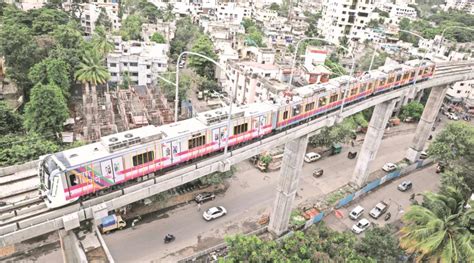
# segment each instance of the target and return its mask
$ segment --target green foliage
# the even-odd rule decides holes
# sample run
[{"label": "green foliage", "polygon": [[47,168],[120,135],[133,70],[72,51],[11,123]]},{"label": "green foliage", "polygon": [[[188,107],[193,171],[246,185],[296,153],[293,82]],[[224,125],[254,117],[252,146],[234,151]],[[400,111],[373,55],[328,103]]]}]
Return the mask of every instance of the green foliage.
[{"label": "green foliage", "polygon": [[376,227],[371,228],[366,231],[364,236],[358,244],[357,242],[356,249],[362,256],[369,257],[379,262],[398,262],[399,258],[404,255],[403,251],[399,247],[398,239],[397,239],[389,225],[382,228]]},{"label": "green foliage", "polygon": [[[453,123],[449,123],[441,133],[437,135],[434,141],[430,145],[428,149],[429,155],[437,161],[443,162],[448,165],[445,169],[452,172],[449,174],[444,176],[456,176],[460,178],[457,181],[464,183],[469,189],[472,192],[474,188],[474,177],[472,171],[474,171],[474,127],[468,123],[462,122],[457,122]],[[459,187],[460,183],[455,183],[453,187]],[[446,180],[450,178],[445,178],[445,181],[454,181],[454,180]]]},{"label": "green foliage", "polygon": [[222,172],[215,172],[211,174],[204,176],[198,179],[201,184],[206,185],[220,184],[223,183],[225,178],[231,178],[235,171],[235,169],[231,168],[229,171],[221,173]]},{"label": "green foliage", "polygon": [[107,69],[104,65],[104,61],[100,54],[95,50],[86,50],[83,55],[81,63],[80,63],[79,68],[75,73],[76,78],[83,83],[88,83],[94,86],[98,84],[104,84],[110,78],[110,74]]},{"label": "green foliage", "polygon": [[321,12],[315,13],[306,12],[305,11],[306,21],[309,25],[305,33],[305,36],[311,37],[315,37],[319,35],[318,32],[317,28],[317,24],[319,20],[322,16],[322,14]]},{"label": "green foliage", "polygon": [[218,82],[212,79],[208,79],[207,77],[200,77],[198,83],[198,89],[202,91],[207,90],[211,91],[214,90],[220,90],[220,86],[219,86]]},{"label": "green foliage", "polygon": [[150,40],[159,44],[163,44],[166,43],[166,40],[163,35],[158,32],[156,32],[151,36]]},{"label": "green foliage", "polygon": [[101,7],[101,10],[99,15],[95,23],[95,26],[98,27],[103,27],[106,31],[110,32],[111,31],[113,26],[112,22],[110,18],[107,14],[105,8]]},{"label": "green foliage", "polygon": [[271,155],[261,155],[259,159],[260,161],[266,165],[269,165],[267,164],[271,163],[272,159],[273,159]]},{"label": "green foliage", "polygon": [[127,89],[130,88],[132,81],[130,75],[128,71],[124,71],[126,72],[123,72],[121,82],[119,85],[119,87],[123,89]]},{"label": "green foliage", "polygon": [[298,231],[291,236],[284,239],[280,242],[263,240],[255,236],[248,236],[238,235],[225,238],[228,248],[228,254],[226,258],[226,262],[374,262],[374,260],[359,254],[356,249],[357,239],[352,233],[348,232],[341,233],[332,230],[321,224],[311,226],[305,233]]},{"label": "green foliage", "polygon": [[107,37],[106,29],[104,27],[100,26],[96,27],[92,40],[92,44],[95,50],[97,50],[101,56],[106,57],[107,54],[115,49],[115,46]]},{"label": "green foliage", "polygon": [[278,11],[280,10],[280,6],[276,3],[272,3],[269,7],[270,10],[274,11]]},{"label": "green foliage", "polygon": [[247,44],[252,45],[259,47],[262,47],[266,46],[263,44],[263,33],[258,27],[254,26],[248,28],[246,36],[246,40]]},{"label": "green foliage", "polygon": [[143,18],[139,15],[130,15],[122,22],[122,26],[119,34],[123,37],[121,38],[126,41],[131,40],[142,40],[141,34],[142,26],[143,22],[144,22]]},{"label": "green foliage", "polygon": [[377,51],[372,50],[374,49],[368,49],[368,51],[362,56],[360,58],[356,63],[356,70],[361,71],[368,71],[370,67],[371,59],[372,61],[373,52],[377,52],[374,59],[371,70],[372,69],[376,69],[381,66],[383,66],[388,55],[387,53],[379,50]]},{"label": "green foliage", "polygon": [[[186,99],[187,97],[186,93],[187,93],[191,84],[191,79],[189,75],[184,73],[180,73],[179,78],[179,86],[178,95],[180,100]],[[173,101],[175,98],[176,89],[175,85],[172,85],[161,80],[162,79],[157,79],[158,82],[161,90],[167,99],[169,101]],[[175,73],[163,73],[162,76],[167,79],[174,83],[175,83],[176,77]]]},{"label": "green foliage", "polygon": [[347,75],[347,73],[343,66],[339,64],[336,62],[334,62],[330,59],[326,59],[324,64],[330,69],[332,73],[330,78],[334,78],[339,77],[345,75]]},{"label": "green foliage", "polygon": [[257,26],[255,22],[255,21],[250,18],[244,18],[243,17],[242,24],[244,28],[246,33],[247,33],[250,27],[255,27]]},{"label": "green foliage", "polygon": [[37,84],[31,91],[31,100],[26,104],[24,117],[25,119],[25,126],[28,132],[41,134],[46,137],[50,137],[60,133],[63,129],[63,124],[69,116],[68,109],[60,88],[53,84],[49,84],[45,85],[41,84]]},{"label": "green foliage", "polygon": [[34,134],[30,134],[26,135],[12,135],[0,136],[0,166],[6,166],[23,163],[29,161],[33,160],[38,159],[39,156],[53,152],[56,152],[60,150],[60,147],[54,142],[46,139],[38,135]]},{"label": "green foliage", "polygon": [[335,143],[343,142],[346,141],[354,136],[355,130],[357,127],[356,121],[352,118],[345,118],[342,122],[331,127],[326,127],[322,128],[320,133],[309,138],[310,143],[315,147],[331,147]]},{"label": "green foliage", "polygon": [[28,77],[35,85],[40,84],[46,85],[47,84],[53,84],[57,86],[61,89],[62,94],[65,98],[69,98],[70,81],[69,77],[70,73],[69,65],[63,61],[59,59],[51,58],[46,58],[32,67],[29,72]]},{"label": "green foliage", "polygon": [[21,117],[18,113],[13,111],[4,101],[0,101],[0,135],[5,135],[11,133],[17,133],[21,131],[22,131],[22,121]]},{"label": "green foliage", "polygon": [[29,15],[33,18],[32,29],[33,34],[38,35],[42,35],[47,34],[55,30],[59,25],[67,23],[69,19],[67,13],[61,10],[57,9],[43,8],[38,9],[34,9],[30,10]]},{"label": "green foliage", "polygon": [[375,7],[374,12],[380,13],[378,14],[382,17],[389,18],[389,13],[385,11],[383,11],[377,8],[376,9]]},{"label": "green foliage", "polygon": [[[189,66],[193,68],[198,75],[212,79],[214,78],[215,65],[210,61],[206,59],[196,56],[190,56],[189,61]],[[212,41],[205,35],[201,35],[197,40],[193,46],[192,51],[206,56],[216,61],[219,59],[214,49]]]},{"label": "green foliage", "polygon": [[413,118],[414,120],[418,120],[420,119],[424,109],[424,106],[420,103],[416,101],[413,101],[401,107],[401,109],[400,118],[403,120],[409,117]]},{"label": "green foliage", "polygon": [[403,217],[403,221],[405,225],[400,231],[402,235],[400,241],[401,247],[405,249],[409,253],[417,253],[417,260],[425,260],[435,262],[470,262],[474,261],[473,235],[470,231],[470,224],[474,218],[474,209],[465,207],[466,203],[461,193],[451,188],[446,195],[430,193],[425,193],[424,198],[423,205],[412,205]]},{"label": "green foliage", "polygon": [[194,25],[189,17],[186,17],[181,19],[176,22],[176,26],[175,37],[171,40],[170,45],[170,56],[174,62],[183,51],[188,50],[188,43],[194,43],[196,39],[200,36],[199,28],[195,25]]},{"label": "green foliage", "polygon": [[366,118],[362,112],[359,112],[353,116],[353,119],[357,125],[363,128],[367,128],[369,123],[368,122]]}]

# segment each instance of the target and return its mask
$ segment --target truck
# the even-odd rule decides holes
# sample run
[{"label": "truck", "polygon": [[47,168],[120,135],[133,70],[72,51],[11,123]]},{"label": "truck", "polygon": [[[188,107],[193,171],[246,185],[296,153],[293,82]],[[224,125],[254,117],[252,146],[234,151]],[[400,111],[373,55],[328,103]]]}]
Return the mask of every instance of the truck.
[{"label": "truck", "polygon": [[105,234],[113,230],[118,229],[120,230],[126,227],[126,223],[122,218],[120,215],[116,215],[114,214],[108,216],[101,219],[101,223],[99,226],[99,228],[102,234]]}]

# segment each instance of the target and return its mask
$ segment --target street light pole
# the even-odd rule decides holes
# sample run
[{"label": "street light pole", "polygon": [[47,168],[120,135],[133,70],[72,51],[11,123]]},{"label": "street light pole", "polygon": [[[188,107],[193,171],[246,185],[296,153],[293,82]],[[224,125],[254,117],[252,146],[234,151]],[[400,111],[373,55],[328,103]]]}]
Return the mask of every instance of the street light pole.
[{"label": "street light pole", "polygon": [[322,38],[314,37],[306,37],[301,39],[297,42],[297,43],[294,56],[293,57],[290,76],[289,85],[290,86],[292,85],[295,65],[296,63],[296,59],[300,43],[307,40],[317,40],[325,42],[336,46],[341,48],[346,51],[351,55],[352,60],[352,64],[350,72],[350,78],[347,84],[346,88],[343,92],[343,97],[340,112],[341,114],[344,106],[345,97],[345,95],[350,84],[350,80],[351,80],[353,75],[355,63],[355,59],[353,54],[354,53],[349,51],[349,49],[341,45],[327,40]]},{"label": "street light pole", "polygon": [[[184,51],[179,55],[176,66],[176,77],[175,88],[176,86],[175,93],[175,123],[177,122],[178,118],[178,109],[179,93],[178,95],[179,89],[179,64],[181,59],[184,54],[194,55],[205,59],[211,62],[223,71],[228,79],[230,79],[230,77],[225,68],[216,61],[213,59],[207,56],[203,55],[199,53],[188,51]],[[224,156],[226,156],[228,151],[228,145],[230,136],[231,122],[232,105],[234,100],[234,95],[231,91],[229,95],[230,96],[229,113],[228,112],[227,125],[227,135],[226,142],[224,150]]]}]

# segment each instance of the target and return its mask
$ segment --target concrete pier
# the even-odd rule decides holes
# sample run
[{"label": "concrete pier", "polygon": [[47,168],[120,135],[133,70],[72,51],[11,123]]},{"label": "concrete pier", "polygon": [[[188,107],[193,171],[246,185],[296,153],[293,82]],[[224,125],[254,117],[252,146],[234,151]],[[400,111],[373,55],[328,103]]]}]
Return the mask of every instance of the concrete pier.
[{"label": "concrete pier", "polygon": [[443,87],[433,87],[430,94],[422,115],[418,124],[412,144],[412,145],[407,152],[406,159],[412,163],[418,160],[420,154],[424,149],[425,144],[431,132],[431,130],[441,107],[444,98],[448,87],[447,85]]},{"label": "concrete pier", "polygon": [[88,262],[86,255],[84,251],[81,246],[80,242],[77,237],[72,230],[67,231],[63,230],[59,230],[59,234],[62,252],[63,254],[63,262],[86,263]]},{"label": "concrete pier", "polygon": [[361,150],[358,156],[357,161],[353,175],[351,181],[361,188],[364,185],[368,177],[370,164],[375,157],[379,148],[387,123],[393,111],[396,101],[396,99],[384,102],[375,106]]},{"label": "concrete pier", "polygon": [[272,213],[271,213],[269,225],[269,231],[278,236],[284,234],[288,229],[288,225],[292,209],[292,205],[297,191],[304,158],[306,151],[308,140],[308,136],[303,136],[286,143],[285,146],[284,155],[281,168],[279,181],[277,187],[277,193]]}]

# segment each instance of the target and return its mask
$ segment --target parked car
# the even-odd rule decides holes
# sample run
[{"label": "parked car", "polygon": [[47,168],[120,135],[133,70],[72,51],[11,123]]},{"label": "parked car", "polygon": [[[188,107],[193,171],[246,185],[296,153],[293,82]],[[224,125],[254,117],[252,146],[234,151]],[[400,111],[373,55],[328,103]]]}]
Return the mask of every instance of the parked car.
[{"label": "parked car", "polygon": [[374,218],[376,219],[378,218],[388,210],[388,204],[384,203],[386,202],[381,201],[370,211],[369,215]]},{"label": "parked car", "polygon": [[216,91],[211,91],[209,96],[212,98],[219,98],[220,96],[220,94]]},{"label": "parked car", "polygon": [[408,190],[412,188],[412,182],[410,181],[403,181],[403,182],[399,184],[397,188],[399,188],[397,189],[403,192]]},{"label": "parked car", "polygon": [[382,167],[382,171],[383,170],[387,172],[390,172],[395,170],[397,169],[397,165],[396,165],[392,163],[387,163]]},{"label": "parked car", "polygon": [[317,178],[323,175],[324,171],[324,170],[320,168],[316,168],[313,172],[313,176],[316,178]]},{"label": "parked car", "polygon": [[449,119],[452,120],[459,120],[458,116],[454,113],[449,113],[448,116]]},{"label": "parked car", "polygon": [[204,99],[204,95],[203,92],[199,91],[197,95],[198,100],[200,100]]},{"label": "parked car", "polygon": [[427,159],[428,158],[428,154],[424,151],[423,150],[420,154],[419,159]]},{"label": "parked car", "polygon": [[357,234],[359,234],[366,230],[370,225],[370,222],[366,219],[364,218],[357,222],[357,224],[354,224],[352,228],[352,231]]},{"label": "parked car", "polygon": [[203,218],[207,221],[209,221],[223,216],[227,213],[226,209],[222,206],[217,206],[219,207],[213,207],[209,209],[203,213]]},{"label": "parked car", "polygon": [[305,162],[310,163],[318,160],[322,157],[317,153],[313,152],[309,152],[305,155],[304,160]]},{"label": "parked car", "polygon": [[363,214],[364,210],[365,209],[361,206],[359,205],[356,207],[350,212],[349,217],[354,220],[356,220]]},{"label": "parked car", "polygon": [[198,203],[204,202],[215,199],[215,197],[214,193],[208,192],[204,192],[195,196],[194,200]]}]

